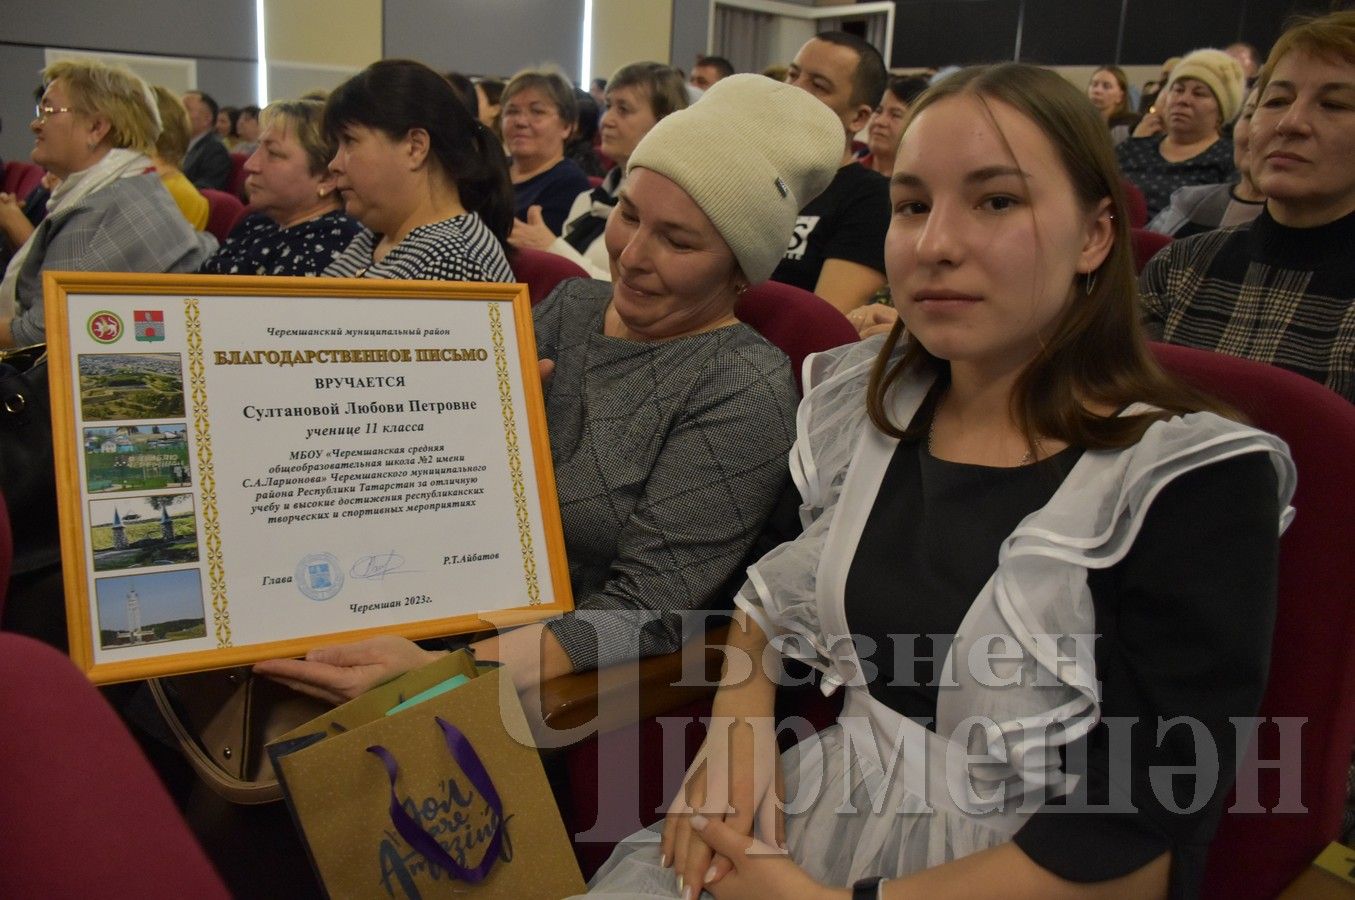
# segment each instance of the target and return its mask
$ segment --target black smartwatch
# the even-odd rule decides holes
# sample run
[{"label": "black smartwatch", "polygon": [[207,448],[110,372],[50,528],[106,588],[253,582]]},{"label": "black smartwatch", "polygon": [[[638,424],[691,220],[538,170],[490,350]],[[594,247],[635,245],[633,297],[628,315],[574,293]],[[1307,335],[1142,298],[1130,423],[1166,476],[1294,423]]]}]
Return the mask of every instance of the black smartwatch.
[{"label": "black smartwatch", "polygon": [[879,900],[881,887],[886,878],[882,876],[871,876],[859,880],[854,883],[852,890],[852,900]]}]

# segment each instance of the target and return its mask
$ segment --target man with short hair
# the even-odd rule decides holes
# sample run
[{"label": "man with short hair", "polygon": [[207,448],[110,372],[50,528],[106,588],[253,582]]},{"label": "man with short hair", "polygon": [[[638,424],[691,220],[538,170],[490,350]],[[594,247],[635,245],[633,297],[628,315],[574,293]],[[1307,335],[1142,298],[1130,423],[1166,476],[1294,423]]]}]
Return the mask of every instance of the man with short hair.
[{"label": "man with short hair", "polygon": [[772,275],[772,279],[813,291],[845,313],[865,304],[884,284],[884,241],[889,222],[889,179],[855,162],[852,150],[853,136],[865,126],[885,90],[887,71],[878,50],[859,37],[842,32],[823,32],[802,46],[790,65],[786,81],[808,91],[832,109],[843,123],[844,139],[841,167],[827,189],[802,209],[785,256]]},{"label": "man with short hair", "polygon": [[1252,178],[1268,200],[1264,211],[1251,223],[1178,240],[1157,254],[1145,267],[1140,285],[1146,325],[1154,338],[1274,364],[1314,379],[1355,403],[1355,209],[1355,38],[1355,11],[1345,11],[1300,23],[1280,37],[1259,77],[1260,100],[1249,129]]},{"label": "man with short hair", "polygon": [[232,168],[229,152],[216,132],[215,127],[219,106],[210,95],[194,90],[184,94],[182,99],[189,116],[192,137],[182,167],[183,174],[197,187],[219,190],[228,190]]},{"label": "man with short hair", "polygon": [[689,80],[690,85],[704,91],[720,79],[732,75],[736,72],[729,60],[718,56],[698,56]]}]

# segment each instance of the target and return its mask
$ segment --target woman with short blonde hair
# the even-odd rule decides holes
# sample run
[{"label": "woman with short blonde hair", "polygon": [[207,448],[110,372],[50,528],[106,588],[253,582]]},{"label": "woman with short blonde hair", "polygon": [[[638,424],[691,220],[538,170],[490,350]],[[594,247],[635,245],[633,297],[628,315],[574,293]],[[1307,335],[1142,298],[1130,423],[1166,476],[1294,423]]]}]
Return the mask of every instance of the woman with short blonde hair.
[{"label": "woman with short blonde hair", "polygon": [[[157,175],[150,158],[162,125],[151,88],[129,70],[90,60],[64,60],[48,66],[42,73],[45,89],[30,126],[36,137],[31,159],[61,181],[49,201],[48,214],[15,253],[0,284],[0,346],[20,346],[44,341],[42,273],[46,270],[137,272],[192,272],[216,246],[214,237],[192,230]],[[16,210],[12,199],[0,203],[0,218],[9,218]]]},{"label": "woman with short blonde hair", "polygon": [[157,85],[152,88],[162,126],[151,157],[155,168],[164,184],[187,221],[198,231],[205,229],[210,215],[210,203],[182,172],[180,168],[189,144],[191,128],[186,110],[178,96],[162,86]]}]

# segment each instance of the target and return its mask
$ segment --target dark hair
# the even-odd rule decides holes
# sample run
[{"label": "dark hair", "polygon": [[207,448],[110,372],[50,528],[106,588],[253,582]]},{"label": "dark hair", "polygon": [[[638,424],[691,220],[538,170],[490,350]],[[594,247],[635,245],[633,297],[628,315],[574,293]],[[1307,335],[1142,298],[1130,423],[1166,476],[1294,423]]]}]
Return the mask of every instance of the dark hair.
[{"label": "dark hair", "polygon": [[814,35],[814,39],[849,48],[858,55],[858,63],[853,76],[852,105],[865,105],[873,109],[879,104],[885,90],[888,73],[880,52],[872,45],[859,36],[841,31],[826,31]]},{"label": "dark hair", "polygon": [[608,82],[607,79],[598,77],[591,80],[590,87],[599,90],[605,91],[608,86]]},{"label": "dark hair", "polygon": [[238,122],[240,114],[240,109],[232,106],[222,106],[214,118],[218,117],[221,112],[226,113],[230,124],[228,134],[232,137],[238,137],[237,130]]},{"label": "dark hair", "polygon": [[478,119],[479,115],[479,104],[474,83],[467,75],[452,71],[446,72],[444,76],[473,116]]},{"label": "dark hair", "polygon": [[251,118],[258,119],[261,112],[260,107],[251,104],[241,107],[239,111],[241,115],[248,114]]},{"label": "dark hair", "polygon": [[721,78],[727,77],[735,74],[735,70],[731,62],[726,58],[719,56],[704,56],[698,56],[694,67],[710,67],[716,69]]},{"label": "dark hair", "polygon": [[211,117],[214,123],[220,111],[220,106],[211,95],[199,90],[190,90],[185,93],[197,96],[211,111]]},{"label": "dark hair", "polygon": [[[1127,212],[1115,151],[1099,114],[1079,90],[1061,76],[1036,66],[1009,63],[961,70],[928,89],[911,107],[904,133],[927,107],[955,96],[975,97],[988,109],[992,103],[1005,103],[1036,125],[1055,147],[1081,206],[1089,210],[1109,198],[1114,230],[1113,244],[1104,262],[1090,275],[1094,282],[1080,286],[1048,339],[1018,377],[1012,393],[1012,414],[1034,453],[1036,436],[1042,435],[1088,449],[1122,448],[1137,442],[1152,422],[1178,414],[1206,409],[1224,411],[1217,403],[1167,377],[1149,351],[1140,321]],[[908,370],[933,372],[943,385],[949,378],[949,364],[908,336],[900,320],[889,333],[871,372],[867,409],[873,423],[887,435],[912,439],[921,436],[922,428],[903,429],[888,419],[887,393],[894,382]],[[1086,408],[1090,402],[1118,409],[1140,400],[1157,408],[1152,412],[1130,416],[1102,416]],[[906,342],[903,357],[891,365],[890,357],[900,341]]]},{"label": "dark hair", "polygon": [[905,105],[909,105],[929,87],[928,79],[917,76],[890,76],[887,83],[887,90],[898,100]]},{"label": "dark hair", "polygon": [[685,81],[675,68],[656,62],[645,61],[628,64],[617,70],[613,75],[608,86],[608,92],[627,87],[640,88],[647,97],[656,121],[680,109],[686,108],[689,104]]},{"label": "dark hair", "polygon": [[513,197],[511,183],[503,151],[496,138],[473,117],[447,80],[426,65],[412,60],[390,59],[374,63],[333,90],[324,109],[324,129],[330,140],[336,140],[344,125],[354,124],[372,128],[398,141],[415,128],[426,130],[430,139],[430,150],[446,177],[456,185],[463,207],[478,214],[507,251],[506,240],[513,221]]},{"label": "dark hair", "polygon": [[574,132],[570,135],[570,143],[583,141],[591,145],[598,132],[600,111],[597,103],[589,93],[576,89],[575,98],[577,109]]},{"label": "dark hair", "polygon": [[476,82],[483,91],[490,104],[497,104],[499,103],[505,87],[505,82],[499,79],[493,78],[481,78]]}]

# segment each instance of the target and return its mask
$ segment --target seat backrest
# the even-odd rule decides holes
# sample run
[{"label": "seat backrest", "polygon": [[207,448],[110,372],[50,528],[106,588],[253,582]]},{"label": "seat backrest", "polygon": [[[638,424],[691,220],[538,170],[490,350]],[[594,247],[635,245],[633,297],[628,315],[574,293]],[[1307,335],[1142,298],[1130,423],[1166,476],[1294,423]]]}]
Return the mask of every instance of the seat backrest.
[{"label": "seat backrest", "polygon": [[244,165],[250,154],[232,152],[230,155],[232,166],[229,188],[231,194],[245,202],[249,199],[244,192],[245,184],[248,173],[244,171]]},{"label": "seat backrest", "polygon": [[1131,231],[1132,250],[1136,273],[1141,273],[1148,262],[1157,252],[1172,242],[1172,237],[1134,226]]},{"label": "seat backrest", "polygon": [[229,894],[145,757],[112,708],[66,657],[46,645],[23,636],[0,631],[0,717],[7,737],[0,741],[0,821],[5,823],[3,862],[0,866],[0,897],[194,898],[198,900],[225,900]]},{"label": "seat backrest", "polygon": [[14,195],[22,203],[38,185],[43,177],[43,169],[35,164],[23,161],[9,161],[4,164],[3,179],[3,192]]},{"label": "seat backrest", "polygon": [[1128,218],[1128,223],[1131,228],[1144,228],[1148,221],[1148,211],[1146,199],[1140,188],[1128,179],[1122,179],[1122,184],[1126,199]]},{"label": "seat backrest", "polygon": [[768,341],[779,348],[790,358],[797,385],[801,387],[801,368],[804,360],[808,355],[860,340],[857,331],[839,310],[814,293],[783,283],[768,281],[750,288],[742,295],[734,311],[738,318],[756,330]]},{"label": "seat backrest", "polygon": [[[1355,553],[1355,519],[1350,510],[1350,498],[1355,495],[1355,406],[1323,386],[1288,371],[1263,364],[1183,347],[1154,343],[1153,350],[1168,372],[1233,406],[1255,425],[1286,440],[1297,468],[1296,517],[1280,542],[1278,606],[1268,684],[1259,715],[1268,719],[1301,717],[1301,757],[1282,755],[1278,727],[1264,724],[1253,744],[1251,758],[1283,760],[1290,773],[1297,773],[1305,814],[1225,812],[1210,851],[1201,897],[1273,898],[1298,875],[1337,834],[1344,806],[1346,779],[1355,732]],[[1274,809],[1281,795],[1281,772],[1263,769],[1256,798],[1265,809]]]},{"label": "seat backrest", "polygon": [[218,241],[224,242],[239,221],[244,217],[246,211],[243,202],[228,192],[204,188],[200,190],[209,203],[209,217],[206,230],[217,237]]},{"label": "seat backrest", "polygon": [[539,303],[563,280],[576,277],[589,278],[587,272],[569,259],[546,251],[526,248],[515,248],[509,260],[511,266],[519,282],[527,284],[532,305]]},{"label": "seat backrest", "polygon": [[7,506],[3,496],[0,496],[0,621],[3,621],[3,615],[8,586],[11,577],[13,554],[11,522],[9,518]]}]

